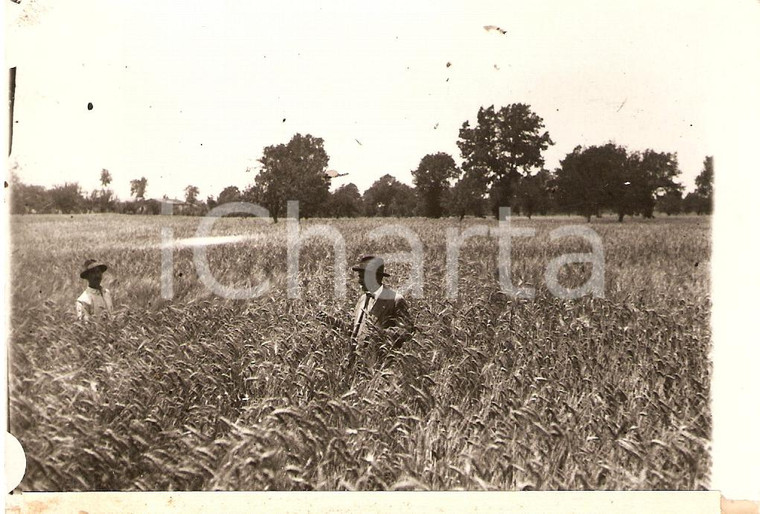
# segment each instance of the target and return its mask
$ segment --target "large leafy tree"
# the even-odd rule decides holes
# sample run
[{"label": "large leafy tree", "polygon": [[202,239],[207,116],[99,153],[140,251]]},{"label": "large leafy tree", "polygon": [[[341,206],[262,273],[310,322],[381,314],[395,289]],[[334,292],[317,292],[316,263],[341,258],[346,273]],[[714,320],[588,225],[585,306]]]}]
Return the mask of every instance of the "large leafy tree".
[{"label": "large leafy tree", "polygon": [[550,145],[554,144],[544,126],[543,119],[534,113],[527,104],[516,103],[503,107],[497,111],[493,106],[479,109],[475,126],[471,127],[469,121],[464,122],[459,133],[458,147],[464,160],[463,169],[468,172],[480,175],[486,180],[489,186],[493,212],[497,213],[499,207],[511,205],[514,188],[518,179],[532,170],[539,169],[545,164],[542,153]]},{"label": "large leafy tree", "polygon": [[296,134],[287,144],[266,146],[259,161],[263,167],[256,177],[254,185],[250,193],[254,200],[268,209],[275,222],[286,213],[287,200],[295,200],[299,202],[299,215],[305,217],[314,216],[320,214],[329,197],[330,177],[325,173],[329,158],[323,146],[323,140],[309,135]]},{"label": "large leafy tree", "polygon": [[577,147],[561,161],[556,180],[558,199],[564,209],[581,214],[590,220],[591,215],[598,214],[604,209],[611,209],[617,214],[619,222],[627,215],[641,214],[645,217],[652,217],[657,197],[671,191],[680,191],[681,185],[674,181],[679,172],[676,154],[647,150],[642,153],[635,152],[629,154],[625,147],[608,143],[601,146],[592,146],[587,148]]},{"label": "large leafy tree", "polygon": [[422,203],[425,216],[439,218],[443,212],[443,198],[449,187],[449,180],[459,176],[459,171],[453,158],[447,153],[440,152],[433,154],[428,154],[422,158],[416,170],[411,171],[418,196]]},{"label": "large leafy tree", "polygon": [[[648,149],[641,154],[635,153],[630,156],[628,185],[630,189],[635,192],[633,204],[625,214],[640,214],[648,218],[652,217],[657,198],[670,192],[679,192],[683,189],[681,185],[675,181],[680,172],[676,153],[660,152]],[[620,210],[617,214],[622,221]]]},{"label": "large leafy tree", "polygon": [[601,210],[614,204],[616,199],[619,203],[626,200],[626,172],[628,165],[628,155],[626,149],[611,143],[600,146],[592,146],[584,149],[579,145],[562,160],[556,174],[557,200],[564,210],[577,213],[585,217],[590,221],[592,215],[599,214]]}]

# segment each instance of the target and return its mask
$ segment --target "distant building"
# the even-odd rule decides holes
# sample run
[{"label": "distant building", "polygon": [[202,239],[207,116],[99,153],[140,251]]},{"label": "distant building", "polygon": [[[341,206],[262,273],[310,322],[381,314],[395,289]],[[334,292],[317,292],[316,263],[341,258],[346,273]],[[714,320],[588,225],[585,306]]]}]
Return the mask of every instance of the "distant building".
[{"label": "distant building", "polygon": [[163,205],[167,205],[171,207],[172,214],[184,214],[187,209],[191,207],[188,203],[182,200],[171,198],[164,196],[161,200],[156,200],[162,204],[162,214],[163,212]]}]

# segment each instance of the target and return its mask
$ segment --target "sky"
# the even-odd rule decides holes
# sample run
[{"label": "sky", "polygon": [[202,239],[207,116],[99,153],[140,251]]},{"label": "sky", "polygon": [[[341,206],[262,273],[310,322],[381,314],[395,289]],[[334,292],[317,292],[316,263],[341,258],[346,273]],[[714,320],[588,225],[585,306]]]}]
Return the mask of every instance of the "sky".
[{"label": "sky", "polygon": [[[555,144],[543,154],[550,170],[574,147],[614,142],[632,149],[677,152],[684,186],[690,191],[705,156],[713,153],[709,136],[710,79],[719,2],[484,1],[476,2],[278,2],[103,2],[84,0],[61,4],[27,0],[20,7],[6,1],[10,27],[7,56],[18,69],[12,162],[23,182],[49,186],[75,180],[87,191],[98,187],[101,168],[111,171],[114,192],[123,199],[129,196],[129,180],[145,176],[148,180],[147,197],[182,197],[186,185],[197,185],[202,199],[232,184],[242,189],[253,182],[258,160],[265,146],[286,143],[296,132],[323,138],[330,168],[349,175],[333,180],[333,188],[352,181],[363,191],[386,172],[411,185],[411,172],[426,153],[445,152],[462,162],[456,143],[463,121],[474,121],[480,106],[526,103],[541,117]],[[34,7],[33,21],[17,21],[20,11]],[[484,29],[490,24],[507,32]]]}]

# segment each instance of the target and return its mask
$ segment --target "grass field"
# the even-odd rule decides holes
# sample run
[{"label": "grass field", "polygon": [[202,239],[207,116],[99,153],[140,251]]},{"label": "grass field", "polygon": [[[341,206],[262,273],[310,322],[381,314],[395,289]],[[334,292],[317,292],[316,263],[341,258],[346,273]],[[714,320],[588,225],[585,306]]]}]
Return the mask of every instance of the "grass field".
[{"label": "grass field", "polygon": [[[552,489],[706,489],[710,462],[710,220],[705,217],[663,217],[652,220],[596,220],[590,225],[603,237],[605,256],[605,298],[557,299],[543,287],[543,271],[552,258],[571,251],[590,251],[578,240],[549,241],[549,230],[566,224],[585,224],[578,218],[516,219],[513,225],[538,229],[536,237],[513,239],[512,276],[515,283],[533,284],[537,291],[534,301],[505,299],[493,275],[498,248],[495,238],[474,238],[461,250],[459,296],[452,302],[444,296],[445,228],[496,223],[484,220],[365,219],[303,221],[302,228],[326,221],[345,235],[349,261],[362,253],[387,253],[409,250],[399,239],[370,240],[367,233],[384,223],[399,223],[417,232],[425,247],[425,297],[409,299],[418,332],[387,367],[343,377],[339,367],[347,351],[346,340],[314,320],[318,308],[347,319],[359,291],[350,276],[346,299],[332,297],[333,271],[331,247],[317,239],[301,250],[301,301],[285,297],[285,226],[253,219],[225,218],[217,223],[214,235],[262,233],[264,238],[208,248],[211,269],[221,283],[242,285],[270,278],[272,290],[255,300],[225,300],[211,294],[197,279],[190,248],[174,252],[174,299],[160,298],[161,227],[172,227],[175,238],[193,237],[199,218],[102,215],[12,217],[10,371],[11,430],[25,447],[28,463],[23,490],[65,490]],[[118,310],[110,324],[81,325],[75,321],[74,301],[85,285],[77,271],[88,256],[110,264],[104,283],[113,293]],[[578,285],[589,271],[578,266],[564,269],[563,281]],[[391,288],[405,281],[409,266],[390,264]]]}]

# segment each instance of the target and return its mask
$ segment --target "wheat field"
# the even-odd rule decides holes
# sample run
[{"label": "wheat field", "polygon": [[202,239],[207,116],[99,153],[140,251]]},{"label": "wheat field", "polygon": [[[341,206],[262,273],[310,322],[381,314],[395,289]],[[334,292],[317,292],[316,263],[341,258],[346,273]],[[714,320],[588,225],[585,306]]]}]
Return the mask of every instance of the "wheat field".
[{"label": "wheat field", "polygon": [[[420,235],[425,251],[424,297],[408,299],[417,330],[413,339],[384,366],[342,373],[340,365],[347,352],[346,337],[315,321],[320,308],[347,321],[359,290],[346,270],[348,296],[334,297],[332,246],[317,239],[302,248],[300,272],[301,299],[287,299],[285,226],[251,218],[222,218],[213,235],[261,234],[241,242],[207,247],[210,266],[219,283],[241,286],[270,280],[268,293],[252,300],[226,300],[212,294],[197,278],[191,247],[174,250],[174,299],[161,299],[161,228],[171,228],[176,239],[194,236],[199,218],[106,215],[12,216],[9,414],[12,432],[23,445],[29,462],[21,490],[465,490],[706,489],[710,465],[710,220],[706,217],[666,217],[617,223],[607,217],[590,223],[603,240],[605,255],[605,297],[562,300],[550,294],[542,282],[546,263],[565,252],[590,251],[581,241],[549,241],[551,229],[583,221],[572,217],[514,219],[513,226],[536,228],[536,237],[513,239],[512,279],[536,287],[535,300],[514,300],[501,293],[494,275],[498,246],[495,238],[471,238],[460,253],[458,298],[449,301],[444,294],[445,229],[495,224],[495,220],[355,219],[302,221],[302,229],[325,222],[344,234],[349,262],[362,253],[386,254],[409,250],[400,239],[370,240],[368,233],[383,224],[400,224]],[[92,257],[110,264],[103,283],[112,291],[117,308],[111,322],[85,325],[75,321],[74,301],[86,285],[77,275],[84,259]],[[581,284],[590,272],[583,265],[564,268],[561,277],[565,284]],[[410,270],[406,264],[388,264],[391,288],[404,283]]]}]

